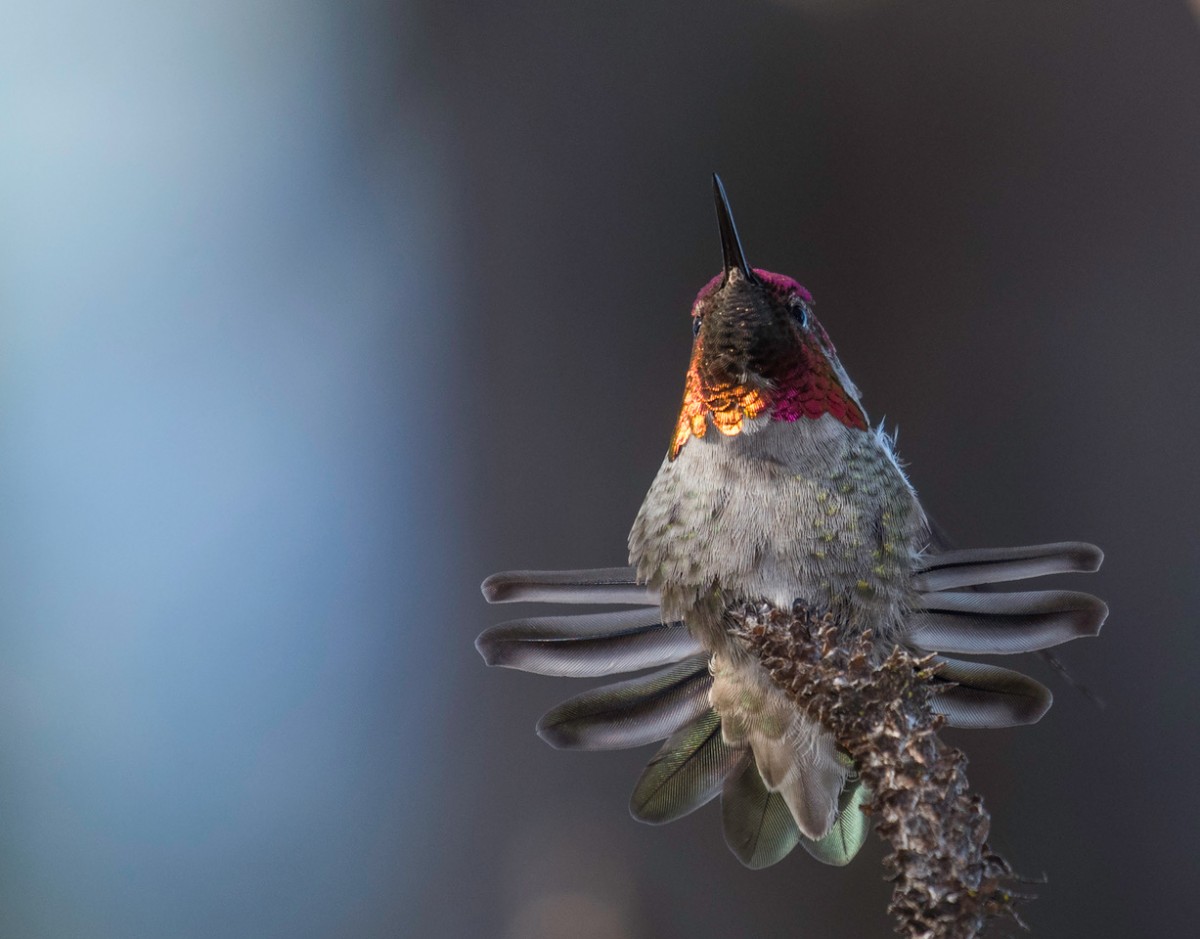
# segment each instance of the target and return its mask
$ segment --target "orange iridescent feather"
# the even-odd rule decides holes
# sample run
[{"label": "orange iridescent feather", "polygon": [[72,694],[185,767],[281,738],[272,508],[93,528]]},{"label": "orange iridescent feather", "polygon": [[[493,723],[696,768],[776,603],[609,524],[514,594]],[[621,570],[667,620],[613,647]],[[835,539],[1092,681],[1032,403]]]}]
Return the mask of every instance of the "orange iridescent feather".
[{"label": "orange iridescent feather", "polygon": [[[828,414],[851,429],[866,431],[868,420],[855,398],[844,389],[835,366],[836,355],[826,333],[807,306],[813,301],[807,290],[790,278],[756,268],[753,272],[757,282],[776,303],[794,311],[799,300],[805,315],[790,341],[781,341],[766,355],[761,350],[754,368],[759,388],[745,383],[745,364],[731,368],[736,357],[734,348],[710,356],[711,361],[705,361],[704,337],[698,325],[712,295],[726,283],[724,274],[717,275],[700,291],[692,310],[696,338],[686,380],[684,399],[668,456],[673,461],[691,437],[705,438],[709,422],[724,436],[732,437],[744,433],[748,422],[768,413],[772,420],[791,423],[803,420],[817,420]],[[730,380],[730,374],[739,375],[743,382]]]},{"label": "orange iridescent feather", "polygon": [[701,345],[697,342],[687,375],[684,399],[669,455],[672,460],[676,457],[690,436],[703,437],[707,430],[707,419],[711,416],[713,424],[722,435],[734,436],[742,432],[746,420],[754,420],[768,408],[769,400],[760,390],[730,383],[708,388],[706,392],[699,375],[699,365],[701,357]]}]

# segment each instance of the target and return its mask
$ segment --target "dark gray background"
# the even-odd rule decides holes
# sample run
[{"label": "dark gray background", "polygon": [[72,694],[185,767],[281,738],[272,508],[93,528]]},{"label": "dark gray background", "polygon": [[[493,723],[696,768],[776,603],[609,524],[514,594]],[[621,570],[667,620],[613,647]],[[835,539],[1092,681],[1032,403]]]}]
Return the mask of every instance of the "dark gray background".
[{"label": "dark gray background", "polygon": [[670,439],[690,343],[688,305],[720,263],[707,174],[723,173],[751,261],[805,282],[875,421],[886,415],[926,506],[963,546],[1092,539],[1109,554],[1102,573],[1070,584],[1105,596],[1113,610],[1102,638],[1063,649],[1067,666],[1109,702],[1101,712],[1033,660],[1027,669],[1054,687],[1057,705],[1035,728],[957,735],[993,816],[993,843],[1025,874],[1048,878],[1024,913],[1040,937],[1186,935],[1195,924],[1197,504],[1195,491],[1200,214],[1200,33],[1183,0],[593,3],[164,3],[150,10],[125,1],[20,6],[3,43],[4,172],[0,184],[0,562],[0,935],[25,937],[398,936],[627,939],[889,935],[877,841],[840,871],[796,854],[767,872],[744,871],[724,846],[714,805],[661,830],[632,822],[625,801],[648,752],[554,753],[532,733],[537,715],[582,685],[484,668],[471,646],[477,632],[517,610],[484,608],[477,583],[493,569],[622,564],[626,531]]}]

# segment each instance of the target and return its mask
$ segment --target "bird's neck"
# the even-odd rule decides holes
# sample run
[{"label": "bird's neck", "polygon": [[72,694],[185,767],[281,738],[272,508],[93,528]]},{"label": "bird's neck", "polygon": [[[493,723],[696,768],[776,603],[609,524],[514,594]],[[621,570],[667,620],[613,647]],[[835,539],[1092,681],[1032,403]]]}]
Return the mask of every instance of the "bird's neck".
[{"label": "bird's neck", "polygon": [[741,434],[760,417],[779,422],[817,421],[827,414],[851,430],[867,431],[866,414],[844,387],[830,361],[818,350],[808,345],[800,345],[791,359],[783,364],[778,377],[768,382],[714,378],[705,366],[703,345],[698,341],[695,346],[686,381],[684,398],[668,457],[673,461],[690,439],[705,437],[711,424],[722,435],[731,437]]}]

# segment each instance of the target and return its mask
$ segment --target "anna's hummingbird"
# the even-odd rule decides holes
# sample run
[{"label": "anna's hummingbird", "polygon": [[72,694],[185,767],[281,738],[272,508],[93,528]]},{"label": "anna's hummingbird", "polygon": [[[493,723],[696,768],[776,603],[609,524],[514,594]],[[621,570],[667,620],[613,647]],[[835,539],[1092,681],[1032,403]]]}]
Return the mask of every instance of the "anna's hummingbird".
[{"label": "anna's hummingbird", "polygon": [[[727,634],[726,611],[751,601],[789,610],[795,601],[830,612],[850,636],[870,629],[881,660],[898,643],[918,651],[982,654],[1030,652],[1098,633],[1108,609],[1091,595],[1066,591],[984,592],[979,585],[1098,568],[1103,554],[1089,543],[1066,543],[1018,548],[951,550],[935,535],[882,427],[870,427],[859,394],[815,314],[811,294],[791,278],[748,266],[721,181],[713,175],[724,269],[701,290],[691,308],[693,347],[681,410],[670,447],[632,527],[629,568],[495,574],[482,584],[488,602],[534,601],[632,606],[622,611],[524,619],[501,624],[481,634],[476,645],[487,662],[544,674],[588,677],[659,667],[655,671],[581,694],[547,713],[537,732],[555,747],[599,749],[632,747],[666,739],[635,788],[630,809],[637,819],[658,824],[684,816],[720,794],[726,843],[746,866],[763,867],[781,860],[798,842],[825,863],[845,864],[859,851],[868,827],[861,806],[870,800],[851,759],[770,680],[766,670]],[[949,726],[980,728],[1035,723],[1051,705],[1050,691],[1021,673],[983,664],[945,658],[936,680],[950,687],[933,700]]]}]

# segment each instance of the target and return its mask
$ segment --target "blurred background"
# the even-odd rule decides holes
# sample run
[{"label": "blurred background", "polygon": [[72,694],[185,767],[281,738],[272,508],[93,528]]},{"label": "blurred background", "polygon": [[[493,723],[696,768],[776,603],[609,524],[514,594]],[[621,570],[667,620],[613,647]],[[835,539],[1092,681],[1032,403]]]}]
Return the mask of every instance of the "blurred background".
[{"label": "blurred background", "polygon": [[877,839],[849,869],[826,869],[799,851],[769,871],[746,872],[725,848],[715,805],[664,829],[633,823],[626,799],[649,752],[555,753],[533,735],[535,718],[581,685],[485,668],[471,645],[478,631],[520,610],[484,607],[478,581],[495,569],[623,564],[627,530],[669,441],[690,346],[689,303],[720,263],[708,174],[723,173],[751,261],[807,283],[874,420],[886,416],[928,508],[964,547],[1087,538],[1109,553],[1102,573],[1070,584],[1103,595],[1113,610],[1102,638],[1061,650],[1068,667],[1109,702],[1101,711],[1034,660],[1026,668],[1056,690],[1057,706],[1035,728],[954,736],[993,815],[993,843],[1026,875],[1049,878],[1023,912],[1039,937],[1185,935],[1195,923],[1197,730],[1197,416],[1200,412],[1200,33],[1186,0],[878,0],[652,3],[210,0],[17,2],[7,7],[0,50],[0,937],[394,937],[398,936],[619,939],[888,936]]}]

